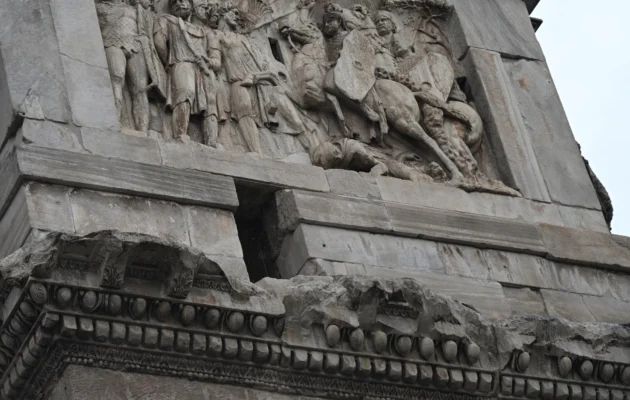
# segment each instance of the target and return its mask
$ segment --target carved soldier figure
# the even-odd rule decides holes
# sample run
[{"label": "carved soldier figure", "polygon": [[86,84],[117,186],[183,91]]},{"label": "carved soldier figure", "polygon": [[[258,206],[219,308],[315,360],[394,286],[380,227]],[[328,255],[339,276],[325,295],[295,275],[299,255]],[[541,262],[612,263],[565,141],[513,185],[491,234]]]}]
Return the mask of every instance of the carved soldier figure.
[{"label": "carved soldier figure", "polygon": [[347,25],[343,16],[343,9],[336,4],[332,3],[326,4],[323,20],[323,33],[326,38],[326,52],[328,60],[332,66],[336,62],[340,55],[341,50],[343,47],[343,42],[349,32]]},{"label": "carved soldier figure", "polygon": [[399,29],[393,14],[387,11],[379,11],[376,15],[375,23],[378,36],[374,43],[376,51],[375,61],[377,73],[383,75],[382,78],[397,80],[398,70],[397,64],[399,60],[406,56],[410,53],[410,46],[403,44],[401,39],[397,34]]},{"label": "carved soldier figure", "polygon": [[113,88],[118,117],[122,121],[123,97],[123,88],[126,80],[128,86],[132,104],[133,121],[136,129],[145,132],[149,129],[149,109],[148,90],[152,87],[161,88],[163,73],[160,63],[156,56],[151,37],[153,26],[153,18],[151,10],[152,0],[130,0],[131,5],[126,4],[123,0],[102,0],[95,4],[100,25]]},{"label": "carved soldier figure", "polygon": [[256,52],[246,36],[240,33],[240,13],[236,6],[229,2],[223,2],[213,11],[218,21],[218,28],[221,32],[219,41],[221,52],[221,58],[230,90],[230,106],[231,118],[237,121],[239,128],[250,151],[262,154],[258,127],[256,123],[257,118],[270,128],[277,124],[277,105],[266,96],[259,86],[264,85],[278,86],[278,78],[275,73],[269,71],[261,55]]},{"label": "carved soldier figure", "polygon": [[204,142],[209,145],[215,146],[218,133],[216,102],[208,101],[214,75],[221,65],[221,56],[216,44],[209,43],[212,39],[205,28],[189,22],[193,15],[193,5],[191,0],[170,0],[171,15],[162,15],[155,24],[154,40],[156,48],[161,59],[167,70],[169,81],[167,87],[167,108],[172,110],[172,118],[173,134],[176,139],[186,135],[188,130],[191,115],[198,115],[203,117]]}]

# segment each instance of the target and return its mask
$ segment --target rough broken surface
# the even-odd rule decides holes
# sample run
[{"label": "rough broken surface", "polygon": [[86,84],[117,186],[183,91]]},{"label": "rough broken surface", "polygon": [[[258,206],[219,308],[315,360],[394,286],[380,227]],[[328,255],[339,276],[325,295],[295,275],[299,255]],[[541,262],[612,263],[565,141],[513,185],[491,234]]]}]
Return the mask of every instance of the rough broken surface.
[{"label": "rough broken surface", "polygon": [[[186,269],[190,269],[195,273],[202,267],[203,272],[225,277],[236,292],[242,295],[251,295],[260,291],[251,284],[240,269],[223,268],[221,261],[226,261],[224,257],[215,258],[205,254],[200,250],[170,240],[148,235],[115,231],[101,231],[92,233],[82,237],[54,232],[41,232],[36,239],[31,240],[18,250],[0,261],[0,272],[3,283],[8,280],[19,281],[24,281],[31,276],[42,278],[50,277],[58,262],[60,256],[64,254],[64,248],[71,256],[90,255],[101,252],[95,259],[106,258],[112,254],[111,249],[124,249],[123,252],[128,252],[134,249],[150,246],[152,257],[149,261],[155,262],[155,257],[170,257],[172,253],[176,257],[166,260],[170,268],[175,268],[174,264],[180,262]],[[124,257],[121,269],[130,266]],[[85,254],[73,254],[75,249],[81,249]],[[169,251],[160,255],[161,249]],[[137,262],[148,262],[141,259],[136,259]]]},{"label": "rough broken surface", "polygon": [[[554,380],[558,378],[557,359],[565,356],[602,363],[630,364],[630,328],[625,324],[579,323],[556,317],[522,316],[490,320],[469,305],[430,290],[422,279],[406,278],[379,278],[364,276],[301,276],[286,280],[266,278],[254,285],[239,278],[230,278],[230,272],[193,249],[146,235],[105,231],[79,238],[61,234],[44,233],[30,239],[23,248],[0,262],[2,293],[10,285],[19,292],[19,285],[31,277],[57,285],[78,284],[94,289],[88,275],[76,270],[62,283],[55,272],[60,268],[59,260],[71,254],[78,255],[80,249],[92,253],[91,245],[100,244],[99,257],[106,270],[115,255],[120,262],[129,246],[151,246],[152,252],[140,251],[133,260],[143,264],[164,251],[175,252],[176,256],[168,259],[174,271],[166,275],[168,280],[182,268],[196,268],[195,273],[227,277],[231,288],[228,297],[222,298],[220,307],[232,309],[241,305],[240,312],[263,313],[269,318],[275,318],[275,333],[265,339],[277,338],[275,343],[288,351],[293,368],[300,369],[300,360],[318,359],[321,351],[329,350],[327,327],[335,326],[343,332],[380,333],[392,337],[428,338],[441,347],[451,340],[463,349],[478,347],[479,352],[474,363],[464,361],[469,353],[456,351],[457,358],[447,362],[469,363],[484,371],[501,372],[514,367],[514,357],[525,350],[534,361],[527,370],[527,374]],[[93,385],[77,384],[73,377],[84,376],[94,380],[95,385],[100,385],[102,375],[95,377],[92,367],[71,367],[54,392],[53,398],[81,398]],[[125,393],[146,393],[153,377],[139,377],[134,380],[127,370],[121,378],[127,388]],[[117,288],[132,296],[146,295],[148,289],[125,280]],[[111,327],[113,344],[120,343],[119,336],[125,332],[125,325],[115,321]],[[194,296],[174,296],[201,308],[203,297],[198,291]],[[234,340],[227,337],[224,346],[252,346],[251,339]],[[63,317],[62,330],[76,330],[76,319]],[[10,308],[16,306],[13,300],[5,300],[5,316],[11,316]],[[241,334],[235,325],[230,317],[225,326],[235,334]],[[385,312],[392,307],[405,311],[404,315]],[[173,339],[173,331],[164,330],[161,337]],[[248,398],[257,398],[263,393],[247,392]],[[39,283],[38,289],[30,292],[32,296],[45,288]],[[110,288],[112,283],[102,280],[101,287]],[[215,297],[219,293],[211,290],[205,297]],[[172,345],[160,344],[163,350],[172,350]],[[355,351],[373,351],[371,345]],[[446,350],[440,349],[440,357],[446,357]],[[571,372],[575,379],[579,372],[577,368]],[[283,399],[282,395],[272,394],[271,398]],[[106,372],[107,377],[123,372]],[[232,391],[229,387],[223,385],[221,390]],[[129,335],[137,331],[129,326]],[[144,323],[154,323],[153,316]],[[348,347],[341,347],[338,351],[347,351]],[[188,382],[186,389],[196,385]],[[21,313],[28,309],[20,305]],[[209,337],[220,333],[214,330]],[[108,386],[105,391],[114,389]]]}]

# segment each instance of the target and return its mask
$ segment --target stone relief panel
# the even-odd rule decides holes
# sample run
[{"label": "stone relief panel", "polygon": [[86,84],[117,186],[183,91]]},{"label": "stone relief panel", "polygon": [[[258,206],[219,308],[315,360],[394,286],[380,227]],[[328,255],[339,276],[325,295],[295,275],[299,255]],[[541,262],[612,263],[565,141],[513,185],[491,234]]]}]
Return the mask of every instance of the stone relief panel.
[{"label": "stone relief panel", "polygon": [[487,191],[520,197],[520,193],[495,179],[496,164],[488,146],[483,145],[483,122],[467,94],[442,26],[452,11],[448,0],[367,0],[328,2],[305,0],[95,0],[108,61],[119,118],[124,127],[159,139],[193,141],[224,151],[247,153],[260,157],[295,160],[327,168],[347,169],[420,182],[446,183],[468,190]]}]

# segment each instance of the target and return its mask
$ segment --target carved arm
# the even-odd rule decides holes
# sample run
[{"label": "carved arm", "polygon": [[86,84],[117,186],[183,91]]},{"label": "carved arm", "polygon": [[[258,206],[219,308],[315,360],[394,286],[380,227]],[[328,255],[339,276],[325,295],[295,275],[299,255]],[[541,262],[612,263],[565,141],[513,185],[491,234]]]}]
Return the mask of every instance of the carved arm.
[{"label": "carved arm", "polygon": [[155,26],[154,39],[154,44],[159,57],[163,64],[167,66],[168,60],[168,44],[167,31],[168,27],[166,21],[161,18]]}]

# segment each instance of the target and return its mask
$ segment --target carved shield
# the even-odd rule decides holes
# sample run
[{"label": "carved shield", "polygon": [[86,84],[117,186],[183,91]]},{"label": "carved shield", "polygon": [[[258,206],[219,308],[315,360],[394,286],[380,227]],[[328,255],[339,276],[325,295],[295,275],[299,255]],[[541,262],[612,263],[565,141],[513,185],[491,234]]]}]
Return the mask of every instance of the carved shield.
[{"label": "carved shield", "polygon": [[448,58],[443,55],[436,53],[428,53],[426,56],[421,58],[413,68],[409,72],[409,79],[413,86],[417,88],[423,88],[441,99],[446,101],[451,90],[455,77],[453,68]]},{"label": "carved shield", "polygon": [[334,81],[337,88],[345,97],[357,102],[362,102],[373,86],[376,80],[374,74],[374,50],[368,38],[358,31],[352,31],[344,40],[340,56],[334,69]]}]

